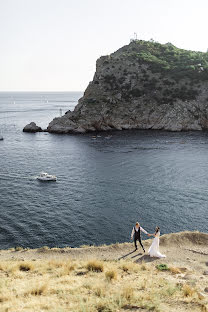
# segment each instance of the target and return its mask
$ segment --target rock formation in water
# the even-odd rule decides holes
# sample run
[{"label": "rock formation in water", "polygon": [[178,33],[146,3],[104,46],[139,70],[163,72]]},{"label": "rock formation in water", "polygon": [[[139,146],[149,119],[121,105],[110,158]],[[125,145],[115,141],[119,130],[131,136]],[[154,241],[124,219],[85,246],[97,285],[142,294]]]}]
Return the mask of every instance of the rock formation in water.
[{"label": "rock formation in water", "polygon": [[96,71],[92,82],[90,82],[83,96],[73,112],[69,111],[62,117],[54,119],[49,125],[47,129],[50,132],[61,133],[83,133],[91,131],[98,131],[118,129],[161,129],[173,131],[192,130],[200,130],[208,128],[208,53],[189,51],[177,48],[169,43],[165,44],[149,41],[135,40],[128,45],[121,48],[117,51],[107,56],[103,56],[97,60]]},{"label": "rock formation in water", "polygon": [[43,131],[41,127],[37,126],[36,123],[32,122],[31,123],[26,125],[23,130],[23,132],[28,132],[32,133],[39,132]]}]

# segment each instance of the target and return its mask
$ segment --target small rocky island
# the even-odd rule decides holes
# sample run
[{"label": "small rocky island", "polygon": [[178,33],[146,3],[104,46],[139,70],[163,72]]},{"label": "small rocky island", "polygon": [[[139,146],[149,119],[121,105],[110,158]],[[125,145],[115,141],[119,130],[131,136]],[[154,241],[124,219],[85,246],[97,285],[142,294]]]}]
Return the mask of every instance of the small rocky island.
[{"label": "small rocky island", "polygon": [[96,67],[96,71],[92,82],[90,82],[83,96],[79,101],[73,112],[69,111],[62,117],[56,118],[48,125],[47,131],[53,133],[83,133],[91,131],[100,131],[130,129],[160,129],[172,131],[200,130],[208,129],[208,53],[198,52],[179,49],[170,43],[162,44],[152,41],[134,40],[130,44],[123,47],[111,55],[103,56],[97,60]]},{"label": "small rocky island", "polygon": [[41,132],[43,131],[41,127],[37,126],[35,122],[31,122],[31,123],[27,125],[23,128],[23,132],[31,132],[29,133]]}]

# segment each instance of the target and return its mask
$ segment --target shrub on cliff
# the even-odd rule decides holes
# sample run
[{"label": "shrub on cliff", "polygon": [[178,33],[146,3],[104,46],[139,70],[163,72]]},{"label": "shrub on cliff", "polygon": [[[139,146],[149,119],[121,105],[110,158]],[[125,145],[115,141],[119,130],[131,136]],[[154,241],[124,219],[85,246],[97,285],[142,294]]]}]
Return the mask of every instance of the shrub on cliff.
[{"label": "shrub on cliff", "polygon": [[177,81],[183,78],[188,78],[195,81],[204,80],[208,80],[208,53],[199,52],[180,49],[171,44],[161,44],[157,42],[147,41],[138,40],[130,44],[122,54],[122,57],[130,59],[130,60],[148,64],[153,72],[161,73],[166,75]]}]

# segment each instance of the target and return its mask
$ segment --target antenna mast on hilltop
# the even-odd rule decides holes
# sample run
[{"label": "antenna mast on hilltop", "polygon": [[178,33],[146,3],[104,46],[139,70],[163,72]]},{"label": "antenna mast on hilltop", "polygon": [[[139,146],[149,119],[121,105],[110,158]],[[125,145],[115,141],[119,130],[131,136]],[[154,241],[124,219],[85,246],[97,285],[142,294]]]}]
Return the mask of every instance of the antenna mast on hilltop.
[{"label": "antenna mast on hilltop", "polygon": [[129,40],[131,41],[129,42],[137,41],[137,34],[138,33],[134,32],[134,38]]}]

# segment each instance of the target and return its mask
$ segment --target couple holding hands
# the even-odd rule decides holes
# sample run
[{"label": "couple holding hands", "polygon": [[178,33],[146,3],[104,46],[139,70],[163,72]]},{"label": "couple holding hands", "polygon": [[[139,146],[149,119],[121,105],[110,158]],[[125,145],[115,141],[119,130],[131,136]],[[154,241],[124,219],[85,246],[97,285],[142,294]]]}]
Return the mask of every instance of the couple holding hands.
[{"label": "couple holding hands", "polygon": [[149,237],[152,236],[154,237],[153,241],[148,251],[148,255],[149,253],[150,257],[165,258],[166,256],[160,253],[159,248],[160,226],[159,228],[158,225],[155,229],[155,233],[151,234],[146,231],[142,228],[138,222],[137,221],[134,227],[133,227],[131,235],[131,239],[134,239],[135,249],[136,252],[137,248],[137,240],[138,240],[144,252],[145,252],[145,250],[141,240],[141,232],[142,232],[149,236]]}]

